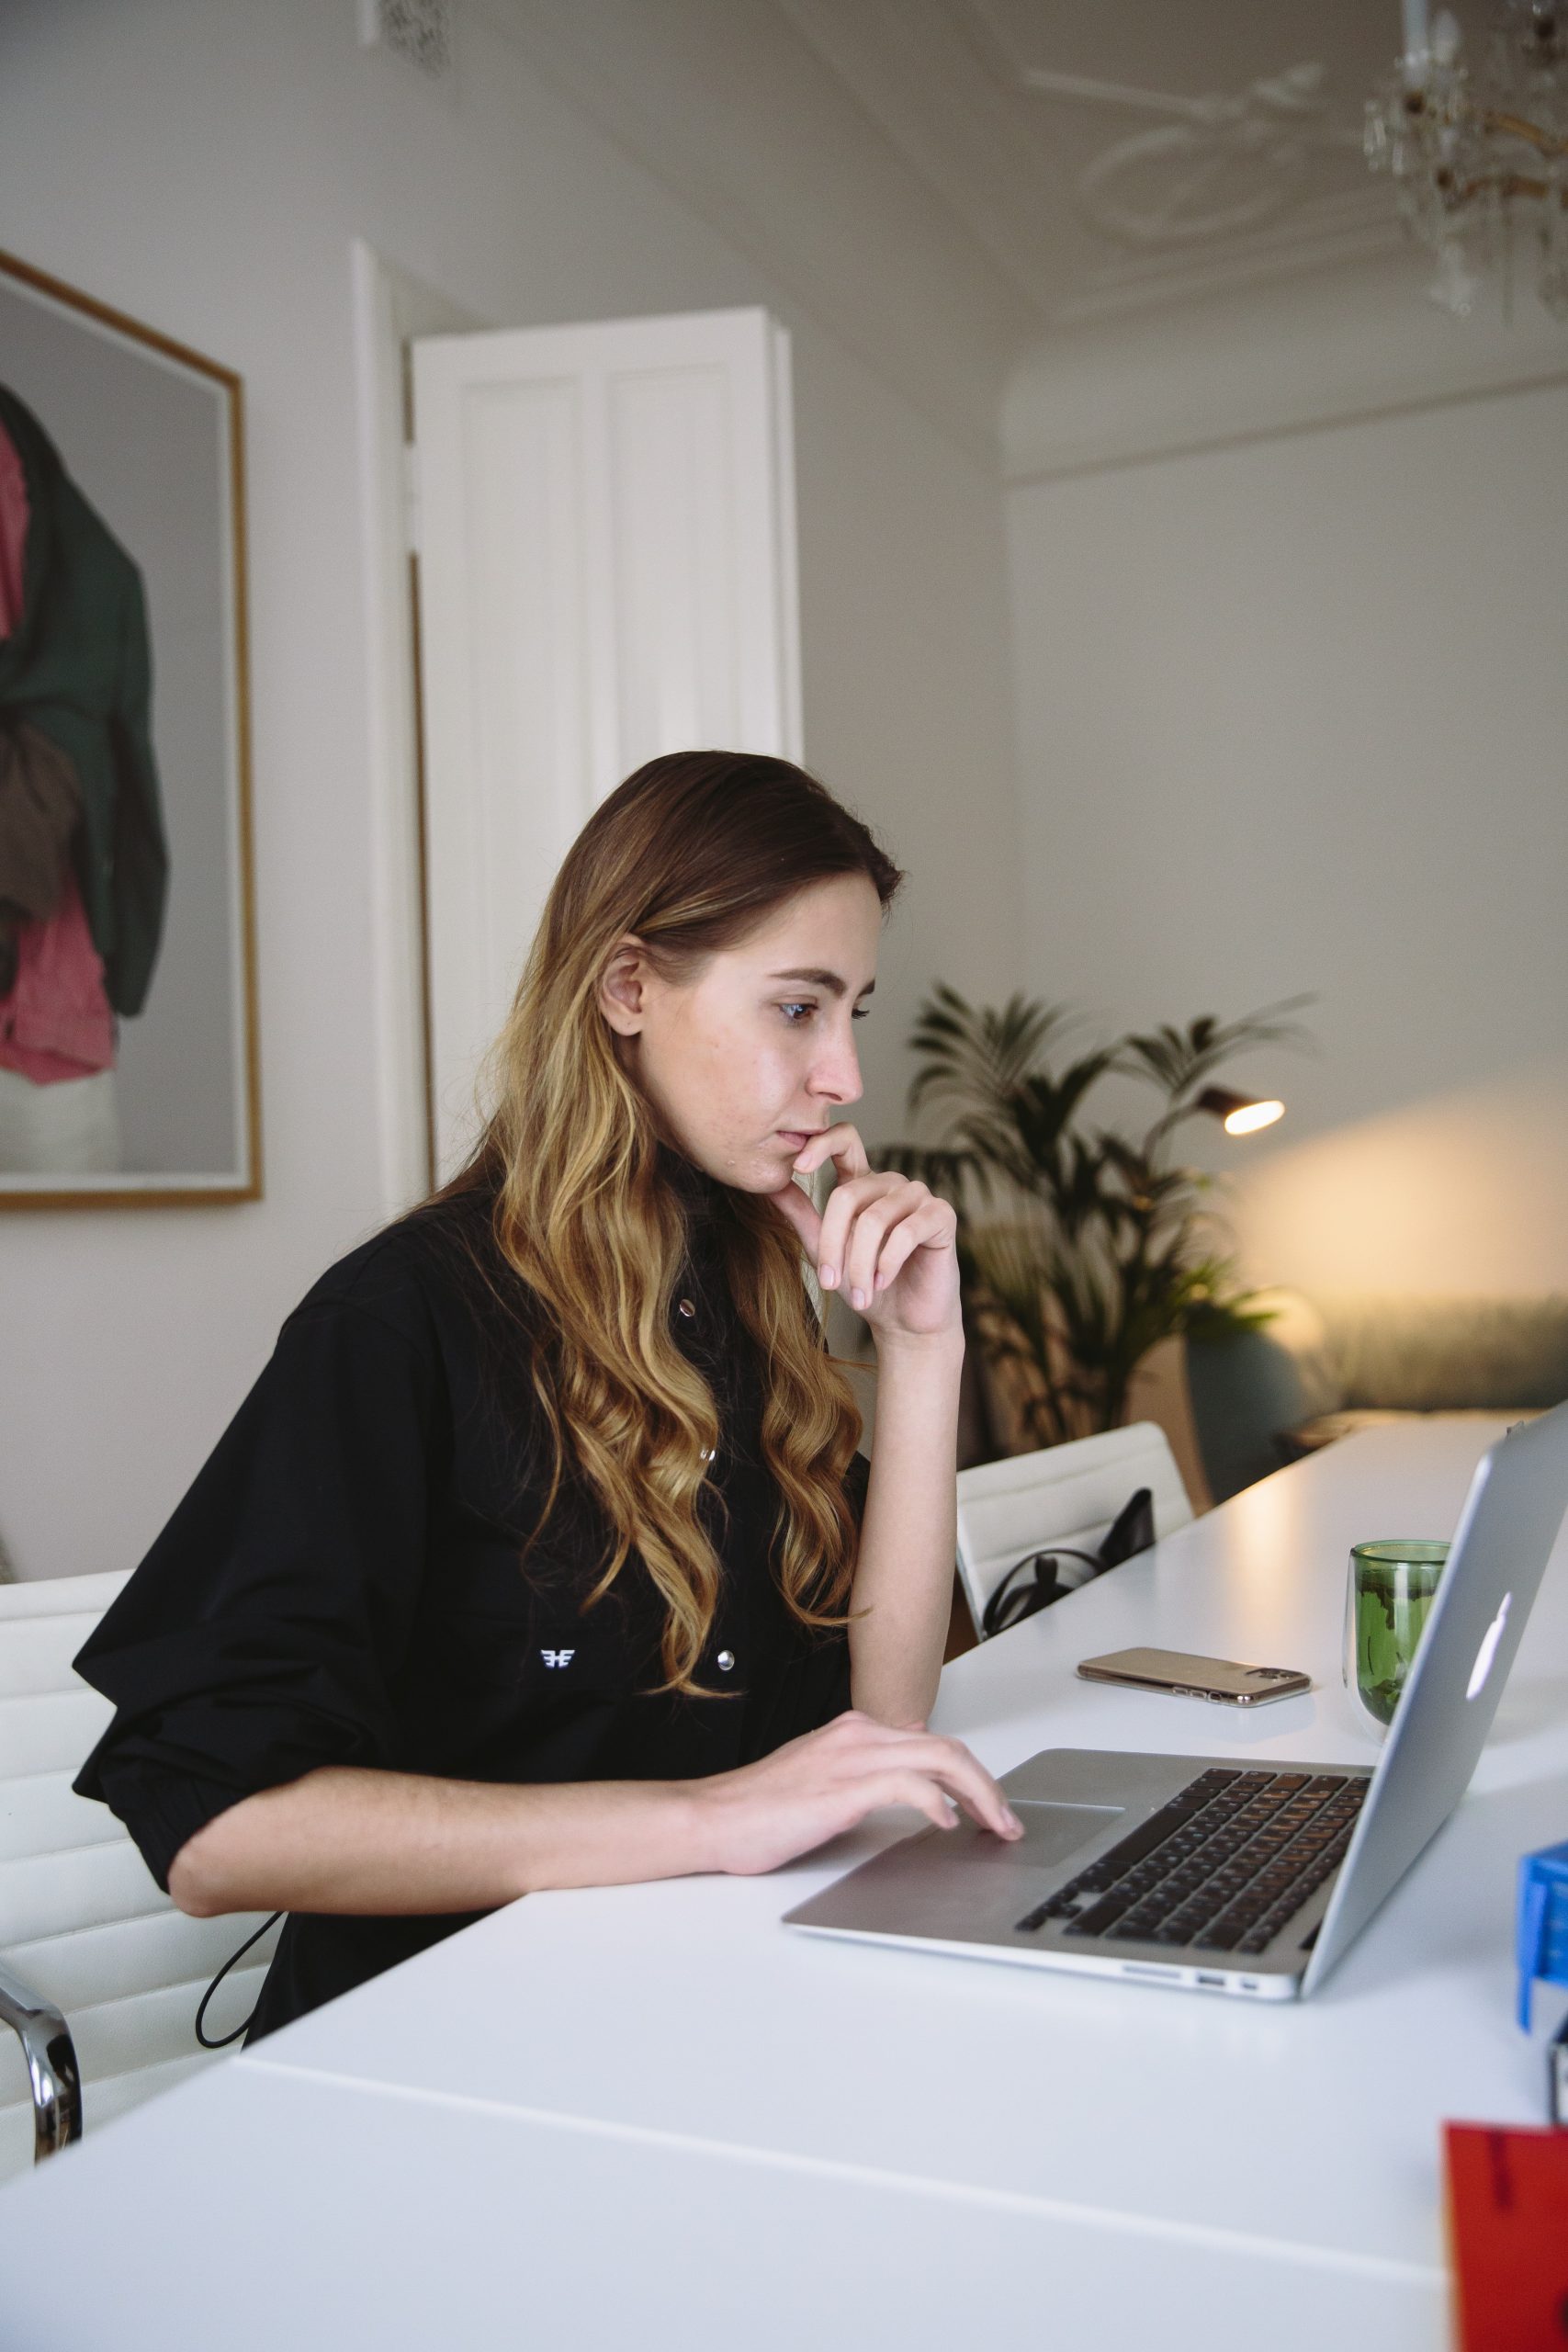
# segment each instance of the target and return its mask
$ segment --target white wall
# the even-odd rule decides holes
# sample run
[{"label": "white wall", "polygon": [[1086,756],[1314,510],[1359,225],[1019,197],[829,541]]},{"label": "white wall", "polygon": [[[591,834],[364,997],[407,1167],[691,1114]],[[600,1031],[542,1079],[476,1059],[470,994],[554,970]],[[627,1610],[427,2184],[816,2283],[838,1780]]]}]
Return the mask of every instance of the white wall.
[{"label": "white wall", "polygon": [[[380,1177],[370,893],[372,865],[350,250],[357,234],[475,316],[504,324],[761,301],[795,336],[807,755],[915,871],[867,1042],[869,1131],[897,1127],[902,1034],[918,990],[937,968],[998,989],[1010,980],[1017,921],[1000,491],[976,433],[945,424],[955,397],[933,333],[931,385],[913,363],[919,321],[906,312],[882,367],[865,322],[852,337],[822,323],[796,265],[784,284],[593,120],[482,6],[465,9],[457,87],[430,86],[400,62],[355,49],[355,0],[11,0],[0,16],[0,209],[10,251],[238,369],[248,405],[254,738],[266,1198],[237,1210],[11,1215],[0,1227],[0,1534],[27,1577],[132,1565],[173,1506],[265,1357],[279,1320],[317,1272],[394,1209]],[[833,307],[841,308],[857,218],[846,205],[836,227]],[[894,234],[883,203],[863,257],[869,299]],[[820,172],[802,192],[822,208]],[[910,238],[926,221],[911,196]]]},{"label": "white wall", "polygon": [[[1372,339],[1329,370],[1304,329],[1292,353],[1259,347],[1257,315],[1179,346],[1193,361],[1174,393],[1148,339],[1122,342],[1122,463],[1089,443],[1113,429],[1085,390],[1093,368],[1057,368],[1047,353],[1013,390],[1012,458],[1010,522],[1030,981],[1120,1024],[1240,1011],[1310,989],[1317,1057],[1258,1057],[1243,1073],[1289,1101],[1289,1123],[1250,1146],[1195,1137],[1211,1166],[1244,1170],[1235,1226],[1256,1277],[1325,1286],[1533,1292],[1568,1284],[1568,388],[1562,381],[1357,414],[1388,352]],[[1415,277],[1386,288],[1381,311],[1388,349],[1428,334]],[[1461,367],[1477,367],[1475,334],[1507,355],[1491,330],[1446,325]],[[1236,387],[1251,366],[1269,379],[1253,430]]]}]

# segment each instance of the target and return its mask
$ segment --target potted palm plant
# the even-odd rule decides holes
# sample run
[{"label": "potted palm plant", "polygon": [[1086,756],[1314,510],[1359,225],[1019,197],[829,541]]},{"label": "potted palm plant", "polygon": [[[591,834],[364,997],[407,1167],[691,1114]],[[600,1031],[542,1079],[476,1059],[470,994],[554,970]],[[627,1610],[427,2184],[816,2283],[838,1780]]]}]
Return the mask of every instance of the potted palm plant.
[{"label": "potted palm plant", "polygon": [[[972,1007],[953,988],[937,982],[909,1037],[919,1065],[908,1096],[911,1115],[930,1106],[945,1114],[938,1141],[885,1146],[884,1161],[922,1179],[955,1204],[969,1322],[990,1367],[1003,1374],[1030,1443],[1047,1444],[1116,1426],[1126,1418],[1131,1383],[1141,1363],[1160,1341],[1198,1332],[1208,1338],[1260,1325],[1268,1314],[1239,1284],[1212,1201],[1213,1179],[1176,1159],[1171,1146],[1183,1125],[1213,1105],[1214,1075],[1235,1056],[1262,1045],[1300,1044],[1305,1033],[1287,1016],[1307,1000],[1292,1000],[1226,1023],[1205,1014],[1186,1026],[1129,1034],[1064,1059],[1070,1024],[1065,1010],[1015,993],[1003,1007]],[[1149,1125],[1132,1136],[1094,1120],[1094,1097],[1111,1078],[1135,1079],[1152,1089],[1157,1107]]]}]

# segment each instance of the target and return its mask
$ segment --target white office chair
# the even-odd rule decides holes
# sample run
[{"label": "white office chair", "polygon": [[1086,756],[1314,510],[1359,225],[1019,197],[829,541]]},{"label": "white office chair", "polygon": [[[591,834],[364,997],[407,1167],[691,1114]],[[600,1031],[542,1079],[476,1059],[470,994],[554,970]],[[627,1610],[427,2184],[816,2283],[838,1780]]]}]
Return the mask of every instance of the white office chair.
[{"label": "white office chair", "polygon": [[[964,1470],[958,1475],[958,1567],[972,1619],[982,1639],[985,1604],[1011,1566],[1031,1553],[1060,1544],[1092,1552],[1134,1491],[1146,1486],[1152,1494],[1156,1537],[1163,1538],[1193,1519],[1191,1505],[1165,1434],[1153,1422],[1144,1422]],[[1075,1582],[1074,1563],[1066,1563],[1063,1582]]]},{"label": "white office chair", "polygon": [[[121,1824],[100,1804],[77,1797],[69,1785],[110,1716],[109,1703],[74,1674],[70,1662],[127,1578],[115,1574],[0,1586],[0,2023],[13,2030],[0,2035],[0,2181],[75,2137],[84,2117],[90,2129],[174,2084],[209,2058],[194,2038],[195,2011],[209,1981],[261,1919],[254,1916],[187,1918],[160,1892]],[[265,1938],[226,1980],[208,2016],[207,2031],[220,2035],[250,2013],[275,1938]]]}]

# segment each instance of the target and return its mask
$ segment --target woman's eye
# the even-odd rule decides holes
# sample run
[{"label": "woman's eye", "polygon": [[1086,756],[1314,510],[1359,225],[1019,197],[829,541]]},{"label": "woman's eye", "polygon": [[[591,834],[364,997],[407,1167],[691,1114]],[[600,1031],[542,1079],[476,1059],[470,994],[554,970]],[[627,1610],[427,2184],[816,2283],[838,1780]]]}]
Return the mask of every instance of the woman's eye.
[{"label": "woman's eye", "polygon": [[871,1010],[870,1006],[856,1006],[852,1012],[852,1019],[855,1021],[862,1021],[869,1017]]},{"label": "woman's eye", "polygon": [[787,1021],[795,1025],[808,1018],[816,1010],[816,1006],[808,1002],[792,1002],[782,1005],[780,1009]]}]

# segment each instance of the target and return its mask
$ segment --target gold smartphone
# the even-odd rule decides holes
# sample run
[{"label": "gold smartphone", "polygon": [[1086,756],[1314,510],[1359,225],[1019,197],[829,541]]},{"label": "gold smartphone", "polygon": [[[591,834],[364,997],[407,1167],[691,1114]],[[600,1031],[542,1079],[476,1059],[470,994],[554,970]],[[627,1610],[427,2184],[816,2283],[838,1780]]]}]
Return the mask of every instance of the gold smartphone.
[{"label": "gold smartphone", "polygon": [[1083,1679],[1156,1690],[1232,1705],[1256,1705],[1298,1694],[1311,1689],[1311,1676],[1296,1669],[1251,1666],[1220,1658],[1153,1648],[1131,1648],[1080,1661],[1077,1672]]}]

